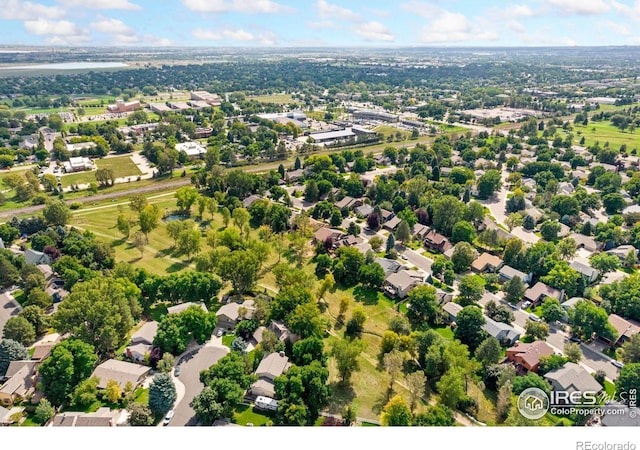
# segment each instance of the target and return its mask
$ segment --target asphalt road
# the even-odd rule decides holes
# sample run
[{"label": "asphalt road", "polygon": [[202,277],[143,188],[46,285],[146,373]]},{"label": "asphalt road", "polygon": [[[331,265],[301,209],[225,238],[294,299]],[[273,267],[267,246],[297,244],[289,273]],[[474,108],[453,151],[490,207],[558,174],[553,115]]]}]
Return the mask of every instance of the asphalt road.
[{"label": "asphalt road", "polygon": [[207,345],[187,354],[181,358],[180,365],[180,374],[178,378],[185,388],[184,395],[174,409],[174,416],[168,426],[195,426],[199,424],[191,407],[190,404],[194,397],[201,392],[204,386],[200,381],[199,375],[202,370],[208,369],[229,352],[227,347]]},{"label": "asphalt road", "polygon": [[9,318],[18,314],[22,308],[19,305],[13,298],[9,297],[8,292],[3,292],[0,296],[0,336],[2,335],[2,331],[5,325]]}]

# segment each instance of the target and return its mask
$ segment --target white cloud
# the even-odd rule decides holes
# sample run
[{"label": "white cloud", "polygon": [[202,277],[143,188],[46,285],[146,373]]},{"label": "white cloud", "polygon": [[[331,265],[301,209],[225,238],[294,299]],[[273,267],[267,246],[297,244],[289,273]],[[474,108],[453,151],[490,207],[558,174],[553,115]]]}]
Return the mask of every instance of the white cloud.
[{"label": "white cloud", "polygon": [[356,13],[349,9],[336,5],[329,3],[325,0],[318,0],[315,6],[318,11],[319,16],[324,19],[336,19],[350,21],[358,21],[361,19],[360,15]]},{"label": "white cloud", "polygon": [[40,36],[44,36],[47,43],[55,45],[71,45],[80,43],[84,43],[90,40],[88,30],[80,29],[72,22],[64,20],[57,21],[42,19],[24,21],[24,26],[27,32]]},{"label": "white cloud", "polygon": [[601,30],[608,33],[612,32],[624,36],[631,36],[634,34],[627,24],[616,22],[608,20],[600,25]]},{"label": "white cloud", "polygon": [[270,0],[182,0],[182,3],[189,9],[193,11],[204,12],[217,13],[236,12],[250,14],[258,14],[262,13],[269,14],[285,12],[290,12],[293,10],[288,7]]},{"label": "white cloud", "polygon": [[222,30],[200,29],[196,29],[191,33],[196,39],[206,41],[213,41],[232,40],[246,42],[254,41],[256,38],[252,33],[239,29],[226,29]]},{"label": "white cloud", "polygon": [[554,8],[565,14],[586,15],[597,15],[609,12],[611,8],[608,3],[603,0],[545,0],[545,2],[549,7]]},{"label": "white cloud", "polygon": [[141,6],[132,3],[128,0],[58,0],[59,2],[68,7],[80,7],[94,9],[107,9],[130,10],[142,10]]},{"label": "white cloud", "polygon": [[0,19],[9,20],[32,20],[38,18],[54,19],[64,16],[65,12],[63,8],[56,6],[47,6],[37,3],[27,1],[13,0],[0,0]]},{"label": "white cloud", "polygon": [[342,28],[329,20],[321,20],[323,21],[309,22],[306,23],[309,28],[316,29],[337,29]]},{"label": "white cloud", "polygon": [[98,21],[90,24],[93,30],[104,33],[113,34],[135,34],[133,30],[123,22],[121,20],[105,17]]},{"label": "white cloud", "polygon": [[395,36],[393,34],[386,26],[379,22],[373,21],[369,21],[371,22],[362,23],[355,26],[354,31],[368,41],[384,41],[389,42],[395,40]]},{"label": "white cloud", "polygon": [[493,41],[499,38],[498,34],[492,31],[486,31],[486,29],[476,29],[466,17],[460,13],[455,13],[443,10],[437,17],[423,28],[420,39],[424,43],[430,44],[443,43],[449,43],[471,41],[475,42],[484,41]]},{"label": "white cloud", "polygon": [[527,5],[525,4],[516,4],[514,5],[509,5],[506,9],[505,15],[515,18],[528,17],[534,16],[538,13],[534,11]]},{"label": "white cloud", "polygon": [[444,10],[441,8],[430,3],[425,1],[411,0],[400,5],[401,9],[414,15],[423,16],[421,17],[431,18],[435,15],[441,14]]},{"label": "white cloud", "polygon": [[633,5],[634,6],[629,6],[618,2],[614,0],[611,3],[613,8],[624,16],[627,17],[631,17],[632,19],[640,21],[640,0],[636,0]]}]

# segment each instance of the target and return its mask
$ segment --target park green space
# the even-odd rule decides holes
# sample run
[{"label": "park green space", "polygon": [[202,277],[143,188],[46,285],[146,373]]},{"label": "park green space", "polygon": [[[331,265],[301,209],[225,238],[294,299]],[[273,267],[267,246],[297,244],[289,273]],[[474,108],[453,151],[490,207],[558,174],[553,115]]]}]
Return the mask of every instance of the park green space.
[{"label": "park green space", "polygon": [[611,124],[610,120],[598,122],[590,121],[587,126],[573,124],[574,143],[578,145],[583,136],[585,140],[584,146],[591,146],[598,142],[601,148],[608,142],[610,147],[615,148],[619,148],[622,144],[626,145],[628,150],[636,149],[640,148],[640,132],[634,132],[632,133],[627,130],[623,131]]},{"label": "park green space", "polygon": [[250,100],[255,100],[259,102],[265,103],[269,103],[286,104],[296,102],[290,94],[282,93],[280,94],[273,94],[256,96],[252,96],[246,97]]},{"label": "park green space", "polygon": [[[93,160],[97,167],[97,169],[110,169],[113,171],[115,178],[130,177],[136,177],[142,173],[132,160],[130,156],[126,155],[118,157],[99,159]],[[86,172],[80,172],[61,176],[61,180],[63,187],[67,187],[78,184],[87,184],[92,182],[96,182],[95,171],[90,171]]]}]

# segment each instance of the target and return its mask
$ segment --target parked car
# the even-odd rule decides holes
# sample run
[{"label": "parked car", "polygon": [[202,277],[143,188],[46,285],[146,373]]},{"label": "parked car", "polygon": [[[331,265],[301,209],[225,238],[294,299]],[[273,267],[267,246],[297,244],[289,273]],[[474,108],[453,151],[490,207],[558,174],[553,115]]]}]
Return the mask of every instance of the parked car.
[{"label": "parked car", "polygon": [[507,302],[507,304],[511,309],[515,310],[517,309],[517,305],[515,305],[509,302]]},{"label": "parked car", "polygon": [[530,301],[526,301],[522,303],[522,309],[524,309],[528,308],[531,304],[531,302]]},{"label": "parked car", "polygon": [[172,419],[174,415],[174,410],[169,410],[171,411],[168,411],[164,419],[163,423],[164,425],[168,425]]},{"label": "parked car", "polygon": [[176,366],[174,370],[174,376],[178,377],[180,374],[180,366]]},{"label": "parked car", "polygon": [[407,256],[403,254],[402,256],[401,254],[401,259],[406,260],[408,260],[408,257]]},{"label": "parked car", "polygon": [[219,338],[223,336],[223,334],[224,334],[222,329],[219,329],[216,334],[217,337]]},{"label": "parked car", "polygon": [[529,319],[535,322],[541,322],[541,319],[535,314],[532,313],[528,315]]},{"label": "parked car", "polygon": [[582,342],[580,338],[575,336],[572,336],[568,339],[572,342],[576,343],[581,344]]},{"label": "parked car", "polygon": [[623,368],[624,366],[625,365],[621,362],[616,360],[612,360],[611,362],[615,367],[619,368]]}]

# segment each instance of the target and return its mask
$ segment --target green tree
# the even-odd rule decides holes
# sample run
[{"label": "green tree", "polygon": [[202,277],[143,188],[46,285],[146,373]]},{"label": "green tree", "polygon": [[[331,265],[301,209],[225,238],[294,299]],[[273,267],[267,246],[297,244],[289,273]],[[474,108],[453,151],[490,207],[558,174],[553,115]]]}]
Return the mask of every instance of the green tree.
[{"label": "green tree", "polygon": [[485,338],[485,331],[481,328],[486,322],[479,307],[471,305],[463,308],[458,315],[456,319],[456,327],[454,333],[454,337],[470,347],[471,350],[475,350],[482,342]]},{"label": "green tree", "polygon": [[546,339],[549,335],[549,325],[543,322],[539,322],[528,320],[525,325],[525,330],[526,334],[535,340],[542,340]]},{"label": "green tree", "polygon": [[[20,311],[19,316],[25,318],[34,328],[36,336],[42,335],[49,327],[49,316],[43,315],[42,307],[36,304],[31,304]],[[49,295],[38,289],[34,289],[30,292],[30,296],[35,293],[41,292],[48,298],[47,307],[52,303],[51,298]]]},{"label": "green tree", "polygon": [[437,231],[447,236],[450,236],[454,225],[465,217],[467,206],[456,197],[450,195],[446,195],[437,199],[432,202],[433,218],[433,224]]},{"label": "green tree", "polygon": [[500,344],[498,340],[492,336],[489,336],[479,345],[474,354],[476,359],[483,367],[487,367],[493,364],[497,364],[500,360],[502,356],[501,354],[502,350]]},{"label": "green tree", "polygon": [[167,373],[172,371],[175,364],[175,358],[171,353],[165,352],[163,355],[161,360],[157,362],[157,367],[158,371]]},{"label": "green tree", "polygon": [[[621,347],[616,351],[617,358],[621,361],[626,364],[636,363],[640,363],[640,334],[636,333],[631,336],[630,339],[623,343]],[[3,372],[0,366],[0,374]],[[0,346],[0,356],[2,351]],[[1,358],[0,363],[1,365]]]},{"label": "green tree", "polygon": [[572,334],[579,337],[589,343],[596,335],[610,340],[617,338],[617,333],[608,320],[608,313],[603,309],[597,306],[590,301],[584,299],[578,301],[573,308],[569,309],[568,313]]},{"label": "green tree", "polygon": [[242,388],[235,382],[221,378],[215,378],[192,400],[191,405],[200,423],[204,425],[212,425],[215,420],[225,417],[231,417],[234,409],[238,403],[242,400],[244,392]]},{"label": "green tree", "polygon": [[477,186],[478,190],[478,194],[482,197],[489,197],[493,195],[495,191],[499,190],[502,185],[501,177],[502,175],[500,171],[492,169],[484,173],[478,180]]},{"label": "green tree", "polygon": [[561,320],[565,315],[565,311],[558,300],[554,298],[549,297],[544,300],[541,309],[541,315],[544,320],[548,323],[552,323]]},{"label": "green tree", "polygon": [[436,426],[449,427],[455,425],[455,420],[452,410],[443,405],[437,405],[433,406],[429,406],[425,412],[417,414],[413,422],[413,426]]},{"label": "green tree", "polygon": [[128,409],[129,413],[129,417],[128,421],[130,426],[152,426],[154,423],[154,415],[149,406],[144,404],[138,403],[132,403]]},{"label": "green tree", "polygon": [[35,342],[36,335],[34,326],[26,319],[20,316],[15,316],[9,318],[5,324],[3,331],[3,338],[13,340],[18,342],[25,346],[29,346]]},{"label": "green tree", "polygon": [[400,395],[396,395],[386,404],[380,417],[381,426],[407,426],[411,425],[412,415],[409,407],[404,399]]},{"label": "green tree", "polygon": [[577,271],[570,267],[566,261],[557,261],[547,275],[540,278],[541,281],[551,286],[564,291],[568,297],[572,297],[577,294],[578,284],[581,276]]},{"label": "green tree", "polygon": [[336,341],[331,350],[331,356],[335,358],[338,372],[343,384],[349,384],[351,376],[354,372],[358,371],[360,367],[358,358],[365,347],[360,339],[355,339],[351,340],[345,339],[340,340]]},{"label": "green tree", "polygon": [[466,275],[459,280],[458,289],[460,294],[458,303],[463,306],[473,305],[481,299],[485,291],[485,281],[480,275]]},{"label": "green tree", "polygon": [[575,343],[567,342],[564,347],[564,353],[568,359],[570,361],[574,363],[579,363],[582,357],[582,353],[581,348],[579,344]]},{"label": "green tree", "polygon": [[514,276],[503,285],[503,290],[505,293],[505,300],[510,303],[515,304],[519,302],[522,298],[526,290],[526,286],[520,277]]},{"label": "green tree", "polygon": [[71,218],[71,212],[67,204],[60,200],[54,200],[46,205],[42,212],[44,218],[46,223],[52,226],[65,226]]},{"label": "green tree", "polygon": [[597,270],[604,274],[617,270],[621,265],[619,258],[617,256],[608,254],[603,252],[591,256],[590,261],[592,267]]},{"label": "green tree", "polygon": [[135,194],[130,197],[130,200],[129,205],[132,210],[139,214],[143,211],[143,210],[148,204],[147,199],[141,194]]},{"label": "green tree", "polygon": [[260,267],[260,261],[253,251],[239,250],[231,253],[225,256],[219,261],[218,272],[221,278],[230,282],[236,292],[242,294],[252,289],[257,281],[258,272]]},{"label": "green tree", "polygon": [[397,230],[396,228],[395,235],[396,239],[402,241],[403,245],[408,241],[409,241],[411,237],[411,233],[410,228],[407,222],[403,220],[399,224]]},{"label": "green tree", "polygon": [[426,388],[426,383],[427,379],[423,371],[417,371],[411,373],[407,375],[405,379],[405,383],[407,386],[411,397],[410,404],[410,410],[411,412],[415,411],[418,401],[424,396]]},{"label": "green tree", "polygon": [[421,284],[409,292],[408,297],[408,302],[410,305],[407,312],[407,317],[414,327],[418,327],[423,324],[434,324],[438,315],[439,307],[435,288],[428,284]]},{"label": "green tree", "polygon": [[476,231],[472,224],[466,221],[460,221],[453,226],[451,240],[452,243],[465,242],[472,243],[476,236]]},{"label": "green tree", "polygon": [[522,215],[518,213],[511,213],[505,220],[505,224],[510,232],[511,231],[516,227],[521,226],[522,226],[524,222],[523,219]]},{"label": "green tree", "polygon": [[126,339],[127,335],[142,312],[139,302],[140,291],[134,286],[133,291],[124,289],[123,283],[108,277],[94,279],[76,284],[72,290],[53,317],[54,328],[61,334],[69,332],[80,339],[94,346],[98,352],[103,354],[112,352]]},{"label": "green tree", "polygon": [[124,215],[120,214],[117,218],[117,222],[116,225],[119,232],[126,238],[128,238],[130,234],[130,224],[128,220]]},{"label": "green tree", "polygon": [[375,289],[379,288],[383,285],[385,278],[385,274],[383,268],[377,263],[373,263],[371,264],[363,264],[360,268],[358,272],[359,277],[362,284]]},{"label": "green tree", "polygon": [[318,185],[315,180],[310,180],[306,185],[304,193],[305,201],[311,203],[316,203],[319,199],[319,194]]},{"label": "green tree", "polygon": [[175,193],[175,197],[177,201],[177,207],[183,211],[190,212],[190,210],[193,205],[197,200],[199,195],[197,189],[192,187],[186,186],[178,189]]},{"label": "green tree", "polygon": [[475,251],[469,243],[465,242],[460,242],[455,245],[453,253],[451,259],[453,266],[453,270],[457,273],[461,273],[467,271],[475,259],[476,255]]},{"label": "green tree", "polygon": [[395,239],[393,235],[394,234],[389,234],[389,235],[386,242],[386,252],[388,252],[391,250],[395,248]]},{"label": "green tree", "polygon": [[160,212],[156,204],[146,206],[139,212],[139,218],[140,230],[147,238],[149,233],[159,226]]},{"label": "green tree", "polygon": [[49,401],[45,398],[42,398],[38,404],[35,410],[35,414],[34,419],[36,423],[43,425],[47,423],[55,414],[55,409]]},{"label": "green tree", "polygon": [[149,407],[156,415],[163,415],[172,408],[173,405],[177,398],[177,395],[175,385],[170,375],[165,372],[155,375],[149,387]]},{"label": "green tree", "polygon": [[40,388],[50,402],[57,406],[62,404],[79,384],[90,376],[98,359],[93,346],[72,338],[63,341],[52,348],[51,355],[43,361],[39,368]]},{"label": "green tree", "polygon": [[560,223],[556,221],[551,221],[547,220],[540,227],[540,232],[543,238],[548,241],[554,241],[558,238],[558,234],[561,229]]},{"label": "green tree", "polygon": [[568,237],[559,241],[556,247],[556,249],[561,258],[562,259],[567,261],[574,258],[577,252],[577,246],[576,241],[572,238]]},{"label": "green tree", "polygon": [[440,400],[443,405],[449,408],[456,409],[459,403],[466,396],[465,385],[465,376],[460,368],[452,368],[444,374],[444,375],[436,384],[436,388],[440,394]]},{"label": "green tree", "polygon": [[615,382],[616,392],[621,393],[629,393],[636,389],[640,386],[640,363],[632,363],[624,366],[620,371],[618,377]]},{"label": "green tree", "polygon": [[86,408],[90,406],[98,400],[98,385],[100,380],[96,377],[91,377],[80,382],[76,387],[71,395],[71,403],[75,406]]},{"label": "green tree", "polygon": [[276,396],[281,399],[274,422],[279,425],[312,425],[318,417],[320,409],[325,405],[329,397],[330,391],[326,383],[330,372],[317,361],[313,361],[308,365],[291,367],[286,373],[275,379],[275,386]]},{"label": "green tree", "polygon": [[4,377],[10,363],[12,361],[24,360],[29,359],[29,355],[27,349],[19,342],[9,339],[3,339],[0,343],[0,377]]}]

